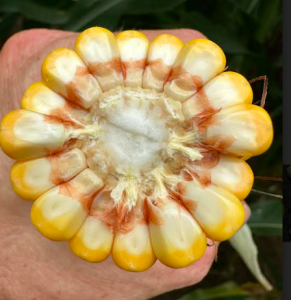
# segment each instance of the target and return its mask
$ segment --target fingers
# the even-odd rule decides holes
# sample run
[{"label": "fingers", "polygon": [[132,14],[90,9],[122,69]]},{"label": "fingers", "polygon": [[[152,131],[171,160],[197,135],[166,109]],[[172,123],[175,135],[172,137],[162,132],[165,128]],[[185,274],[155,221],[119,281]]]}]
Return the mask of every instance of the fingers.
[{"label": "fingers", "polygon": [[[34,56],[41,49],[49,45],[53,42],[57,40],[63,39],[71,36],[72,41],[76,33],[68,32],[59,30],[41,29],[32,29],[19,32],[10,37],[5,43],[1,52],[0,59],[1,63],[5,57],[7,63],[16,65],[21,66],[29,57]],[[73,43],[70,45],[73,46]]]},{"label": "fingers", "polygon": [[20,101],[26,89],[33,83],[41,80],[41,66],[45,57],[52,51],[58,48],[67,47],[72,48],[77,34],[74,33],[56,30],[38,29],[31,30],[23,31],[12,36],[3,46],[0,56],[0,69],[1,85],[0,89],[1,95],[0,119],[11,110],[20,108]]},{"label": "fingers", "polygon": [[[59,48],[68,48],[73,49],[78,33],[68,32],[59,30],[37,29],[33,29],[20,32],[12,36],[5,44],[2,49],[0,56],[0,77],[2,81],[0,89],[2,95],[1,99],[0,119],[11,110],[19,108],[21,98],[27,88],[33,83],[41,80],[41,76],[40,72],[42,63],[45,57],[52,51]],[[141,31],[148,37],[150,41],[157,36],[161,34],[168,33],[176,36],[185,42],[195,38],[206,38],[203,34],[195,30],[189,29],[175,29],[173,30],[145,30]]]}]

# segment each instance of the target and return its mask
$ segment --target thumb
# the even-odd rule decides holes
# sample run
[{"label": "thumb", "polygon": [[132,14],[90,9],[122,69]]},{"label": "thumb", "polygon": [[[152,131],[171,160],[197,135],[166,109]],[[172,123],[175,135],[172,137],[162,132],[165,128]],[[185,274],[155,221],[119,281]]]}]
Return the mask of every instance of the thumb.
[{"label": "thumb", "polygon": [[11,110],[19,108],[21,98],[26,90],[33,82],[41,80],[41,66],[44,59],[50,52],[58,48],[63,48],[65,47],[72,48],[77,34],[74,33],[56,30],[38,29],[31,30],[23,31],[12,36],[4,45],[0,55],[0,71],[1,85],[0,89],[1,95],[1,100],[0,119]]},{"label": "thumb", "polygon": [[[0,90],[2,98],[1,102],[0,119],[11,110],[19,108],[20,101],[26,89],[33,83],[41,80],[41,66],[43,61],[48,54],[54,50],[60,48],[67,48],[74,49],[74,44],[77,37],[78,33],[57,30],[41,29],[33,29],[20,32],[12,36],[4,45],[0,55],[0,71],[1,85]],[[147,35],[150,40],[161,34],[173,34],[185,42],[195,38],[206,38],[203,34],[195,30],[189,29],[175,29],[173,30],[143,30],[142,32]]]}]

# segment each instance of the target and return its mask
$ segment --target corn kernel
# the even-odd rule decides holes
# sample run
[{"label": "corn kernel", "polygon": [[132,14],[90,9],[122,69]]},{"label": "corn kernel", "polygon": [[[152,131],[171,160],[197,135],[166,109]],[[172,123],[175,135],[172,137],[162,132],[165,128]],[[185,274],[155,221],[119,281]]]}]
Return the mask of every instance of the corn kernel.
[{"label": "corn kernel", "polygon": [[6,115],[2,120],[0,134],[0,144],[4,152],[13,159],[27,159],[44,155],[61,150],[68,138],[68,132],[60,119],[30,111],[22,109],[20,110],[15,110]]},{"label": "corn kernel", "polygon": [[114,226],[116,211],[112,200],[107,192],[100,192],[93,202],[88,216],[83,224],[76,234],[69,240],[69,245],[74,254],[83,259],[90,262],[100,262],[106,259],[110,255],[112,248],[114,237]]},{"label": "corn kernel", "polygon": [[209,238],[215,241],[223,241],[229,239],[234,233],[238,231],[243,224],[244,220],[244,209],[239,199],[229,192],[219,187],[212,185],[205,186],[195,179],[188,182],[179,182],[178,189],[182,196],[182,202],[184,205],[191,213]]},{"label": "corn kernel", "polygon": [[72,104],[46,86],[43,82],[36,82],[29,87],[25,93],[22,99],[21,104],[21,108],[48,115],[55,116],[65,121],[69,122],[73,122],[77,124],[81,124],[83,120],[88,113],[88,111],[84,110],[72,105]]},{"label": "corn kernel", "polygon": [[27,200],[35,200],[48,190],[53,187],[72,178],[87,167],[86,159],[82,151],[76,148],[67,152],[41,158],[22,161],[17,161],[12,167],[10,175],[13,188],[20,197]]},{"label": "corn kernel", "polygon": [[190,119],[201,113],[217,110],[228,107],[240,104],[251,104],[253,99],[253,93],[250,85],[246,79],[241,75],[237,73],[233,72],[224,72],[219,75],[215,77],[207,83],[196,93],[190,98],[186,100],[183,104],[183,111],[186,121]]},{"label": "corn kernel", "polygon": [[143,202],[139,201],[135,207],[131,211],[126,213],[126,215],[122,221],[116,233],[112,251],[112,255],[113,259],[117,266],[125,270],[130,271],[138,272],[146,270],[152,266],[156,260],[152,247],[148,228],[143,210]]},{"label": "corn kernel", "polygon": [[158,92],[163,92],[163,87],[167,80],[170,75],[171,69],[178,54],[183,46],[183,44],[181,40],[174,36],[169,34],[163,34],[156,37],[150,44],[147,59],[147,65],[145,71],[143,75],[143,88],[152,89],[156,90]]},{"label": "corn kernel", "polygon": [[225,55],[219,46],[212,42],[206,39],[195,39],[185,44],[179,53],[173,67],[170,77],[164,87],[166,94],[174,99],[182,102],[194,95],[197,90],[214,77],[223,71],[225,67],[226,61]]},{"label": "corn kernel", "polygon": [[212,169],[212,173],[211,177],[214,184],[227,190],[233,194],[241,200],[245,199],[251,191],[253,185],[254,179],[254,175],[251,168],[246,162],[241,159],[227,155],[223,155],[219,163]]},{"label": "corn kernel", "polygon": [[145,35],[137,31],[131,30],[120,32],[116,37],[116,39],[120,53],[122,67],[124,74],[124,85],[129,87],[133,87],[142,86],[142,80],[145,67],[149,42]]},{"label": "corn kernel", "polygon": [[153,246],[154,252],[158,259],[164,264],[173,268],[179,268],[187,266],[201,258],[206,249],[206,239],[205,235],[199,226],[187,210],[176,202],[168,198],[153,200],[148,198],[149,220],[149,225],[151,241]]},{"label": "corn kernel", "polygon": [[98,27],[93,27],[86,30],[81,33],[76,41],[75,47],[76,51],[83,60],[87,65],[90,71],[98,80],[103,91],[107,91],[119,85],[123,84],[123,77],[121,64],[120,59],[120,54],[118,46],[115,37],[113,33],[104,28]]},{"label": "corn kernel", "polygon": [[83,62],[77,54],[73,50],[67,49],[59,49],[50,53],[45,59],[42,66],[42,76],[44,83],[57,93],[58,93],[70,101],[86,109],[91,107],[99,98],[101,91],[100,87],[95,78],[91,75]]},{"label": "corn kernel", "polygon": [[73,179],[65,183],[59,185],[51,189],[38,198],[33,204],[31,212],[31,218],[32,222],[41,233],[48,238],[54,240],[68,240],[76,233],[86,219],[93,200],[95,195],[103,187],[103,182],[91,169],[85,169]]},{"label": "corn kernel", "polygon": [[243,160],[239,158],[228,155],[223,155],[216,151],[210,151],[209,153],[205,153],[203,159],[186,164],[189,171],[197,178],[199,178],[199,181],[206,185],[212,183],[227,190],[233,194],[241,200],[245,199],[250,192],[253,185],[254,177],[253,173],[249,165]]},{"label": "corn kernel", "polygon": [[238,156],[240,156],[245,159],[261,154],[269,148],[273,139],[273,133],[272,122],[267,112],[262,108],[258,106],[247,104],[241,104],[226,108],[215,114],[206,126],[205,135],[201,134],[205,140],[205,143],[212,145],[220,144],[223,149]]}]

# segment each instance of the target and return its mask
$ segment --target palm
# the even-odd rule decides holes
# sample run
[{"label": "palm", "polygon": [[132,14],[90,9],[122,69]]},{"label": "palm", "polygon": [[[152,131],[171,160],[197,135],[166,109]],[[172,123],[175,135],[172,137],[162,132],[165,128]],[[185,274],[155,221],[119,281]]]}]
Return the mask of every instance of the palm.
[{"label": "palm", "polygon": [[[27,295],[32,295],[39,299],[52,299],[58,296],[62,299],[92,299],[94,295],[98,295],[97,299],[144,299],[164,292],[168,290],[199,282],[206,274],[212,262],[214,255],[215,248],[210,246],[202,259],[189,267],[182,269],[171,269],[158,262],[148,271],[141,273],[131,273],[118,269],[110,258],[99,264],[88,263],[78,258],[72,254],[66,242],[52,242],[41,236],[32,225],[29,218],[31,203],[24,201],[17,197],[10,186],[8,175],[9,169],[5,167],[1,176],[2,184],[0,188],[1,198],[1,217],[0,238],[2,246],[0,252],[0,263],[3,267],[0,275],[4,280],[0,287],[9,286],[14,290],[8,288],[5,293],[7,293],[7,299],[15,299],[9,293],[17,293],[17,299],[26,299]],[[1,153],[0,158],[2,163],[9,164],[8,159]]]},{"label": "palm", "polygon": [[[83,261],[72,254],[66,242],[52,242],[41,236],[33,226],[29,218],[32,202],[24,201],[19,198],[12,189],[9,178],[9,171],[13,162],[0,151],[0,183],[0,199],[1,203],[0,218],[1,222],[0,231],[0,263],[1,267],[0,272],[0,294],[6,299],[27,299],[28,295],[33,299],[72,299],[146,299],[170,290],[197,283],[206,275],[215,257],[216,247],[209,247],[202,259],[188,267],[181,269],[170,269],[157,261],[152,268],[142,273],[130,273],[117,268],[111,258],[99,264],[93,264]],[[76,34],[67,32],[48,30],[33,30],[20,33],[8,41],[4,46],[0,56],[0,77],[2,81],[0,92],[1,96],[0,119],[11,110],[19,108],[21,98],[26,88],[32,83],[41,79],[39,71],[44,57],[52,50],[62,47],[73,47]],[[203,37],[201,33],[191,30],[175,30],[173,33],[183,41],[187,41],[194,38]],[[144,31],[151,40],[162,31]]]}]

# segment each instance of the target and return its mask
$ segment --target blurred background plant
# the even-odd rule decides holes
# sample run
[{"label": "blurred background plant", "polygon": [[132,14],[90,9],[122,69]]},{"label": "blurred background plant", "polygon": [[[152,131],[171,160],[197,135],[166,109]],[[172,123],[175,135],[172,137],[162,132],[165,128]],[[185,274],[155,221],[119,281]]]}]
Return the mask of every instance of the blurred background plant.
[{"label": "blurred background plant", "polygon": [[[78,31],[94,26],[102,26],[111,30],[193,28],[201,31],[210,39],[219,44],[227,55],[229,70],[239,72],[249,79],[263,75],[267,75],[269,82],[267,101],[265,107],[273,119],[275,132],[275,137],[272,147],[264,155],[248,160],[256,176],[282,177],[282,35],[282,4],[281,0],[118,0],[0,0],[0,46],[13,34],[19,31],[32,28],[49,28]],[[156,297],[155,300],[176,299],[190,300],[223,299],[237,299],[241,300],[262,299],[282,299],[282,202],[280,198],[282,186],[280,181],[270,181],[257,178],[254,185],[254,190],[247,199],[253,213],[248,223],[253,233],[254,239],[259,251],[259,261],[263,272],[274,287],[273,292],[268,292],[261,287],[229,243],[220,244],[218,257],[206,279],[198,285],[175,291]],[[253,83],[255,103],[260,101],[264,82]],[[257,191],[268,193],[263,194]]]}]

